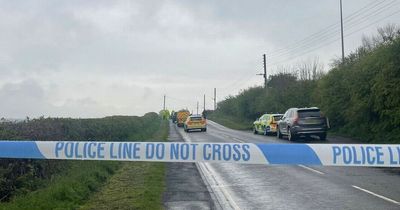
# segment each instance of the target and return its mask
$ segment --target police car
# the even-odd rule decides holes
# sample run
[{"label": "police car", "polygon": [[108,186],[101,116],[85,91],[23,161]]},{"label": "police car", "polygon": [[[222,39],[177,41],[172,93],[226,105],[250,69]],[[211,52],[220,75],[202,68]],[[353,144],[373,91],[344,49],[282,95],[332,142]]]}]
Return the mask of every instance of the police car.
[{"label": "police car", "polygon": [[203,116],[199,114],[194,114],[196,115],[191,115],[188,117],[187,118],[184,124],[184,130],[185,132],[189,132],[191,130],[197,130],[204,131],[204,133],[207,129],[206,120]]}]

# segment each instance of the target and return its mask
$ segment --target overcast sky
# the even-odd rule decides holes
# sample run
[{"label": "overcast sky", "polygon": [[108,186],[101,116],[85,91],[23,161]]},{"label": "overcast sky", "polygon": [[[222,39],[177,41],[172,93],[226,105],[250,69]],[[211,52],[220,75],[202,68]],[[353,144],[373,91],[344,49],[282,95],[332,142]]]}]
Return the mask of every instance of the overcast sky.
[{"label": "overcast sky", "polygon": [[[74,117],[100,117],[110,115],[141,115],[151,111],[157,112],[162,108],[163,94],[167,95],[167,109],[187,108],[195,111],[197,100],[202,107],[203,94],[206,94],[206,108],[212,108],[213,87],[217,87],[218,101],[247,87],[262,84],[262,77],[254,74],[262,72],[262,54],[267,53],[268,71],[272,75],[279,66],[286,66],[309,61],[317,57],[327,70],[332,59],[340,57],[339,0],[275,1],[262,0],[256,1],[153,1],[149,0],[137,1],[25,1],[9,0],[0,2],[0,117],[17,118],[45,116]],[[392,0],[344,0],[344,17],[351,15],[345,22],[345,50],[347,54],[360,44],[362,35],[373,35],[378,26],[400,22],[400,1]],[[301,40],[324,29],[326,33],[309,40]]]}]

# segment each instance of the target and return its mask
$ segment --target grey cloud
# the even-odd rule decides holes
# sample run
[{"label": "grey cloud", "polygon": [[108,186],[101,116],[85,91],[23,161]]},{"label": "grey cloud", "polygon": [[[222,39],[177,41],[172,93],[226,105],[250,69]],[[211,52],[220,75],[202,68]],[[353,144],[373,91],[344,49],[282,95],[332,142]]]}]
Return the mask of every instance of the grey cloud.
[{"label": "grey cloud", "polygon": [[90,97],[74,99],[67,98],[61,105],[55,105],[51,103],[46,95],[44,88],[39,85],[35,80],[27,80],[16,83],[8,83],[0,87],[0,97],[2,101],[0,104],[0,109],[1,111],[0,116],[10,118],[23,118],[27,116],[32,117],[46,116],[61,117],[100,117],[105,115],[111,115],[119,111],[116,108],[111,106],[105,106],[99,103]]},{"label": "grey cloud", "polygon": [[[337,0],[322,1],[266,1],[262,0],[248,1],[155,1],[151,0],[129,1],[51,1],[47,0],[35,1],[0,1],[0,72],[2,76],[0,83],[2,100],[20,102],[14,108],[9,102],[4,111],[4,115],[40,115],[44,113],[55,115],[80,115],[139,114],[160,109],[163,95],[168,94],[192,101],[202,97],[202,93],[211,94],[214,87],[229,87],[222,90],[221,99],[243,87],[261,83],[263,78],[254,76],[262,69],[261,55],[273,53],[274,49],[295,41],[338,21]],[[298,59],[306,59],[318,56],[325,63],[340,52],[337,44]],[[345,3],[345,15],[355,11],[373,0],[357,0]],[[349,50],[359,38],[355,36],[345,42]],[[178,109],[189,105],[176,101],[173,106]],[[79,103],[87,104],[85,110],[80,109]],[[19,90],[12,92],[12,87]],[[291,62],[298,63],[297,58]],[[112,83],[118,84],[114,89]]]},{"label": "grey cloud", "polygon": [[0,90],[0,98],[3,100],[0,104],[0,109],[4,116],[9,117],[19,118],[32,115],[32,113],[39,114],[37,113],[42,113],[50,107],[44,100],[45,98],[43,89],[39,85],[33,81],[28,80],[20,83],[13,83],[5,84]]}]

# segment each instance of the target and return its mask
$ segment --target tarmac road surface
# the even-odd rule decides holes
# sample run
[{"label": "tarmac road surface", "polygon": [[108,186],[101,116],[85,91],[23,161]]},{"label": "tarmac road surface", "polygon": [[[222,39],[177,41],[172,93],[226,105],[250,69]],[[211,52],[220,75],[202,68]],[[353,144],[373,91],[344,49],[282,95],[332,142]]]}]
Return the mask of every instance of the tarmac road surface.
[{"label": "tarmac road surface", "polygon": [[[299,166],[276,166],[221,163],[197,163],[197,167],[213,198],[217,209],[346,209],[400,209],[400,170],[393,168],[340,167],[320,167],[297,165]],[[239,131],[230,129],[209,120],[207,132],[195,132],[185,133],[182,128],[177,130],[187,142],[228,142],[265,143],[292,143],[287,140],[280,140],[273,136],[255,135],[249,131]],[[342,143],[340,139],[329,138],[324,142],[315,143]]]}]

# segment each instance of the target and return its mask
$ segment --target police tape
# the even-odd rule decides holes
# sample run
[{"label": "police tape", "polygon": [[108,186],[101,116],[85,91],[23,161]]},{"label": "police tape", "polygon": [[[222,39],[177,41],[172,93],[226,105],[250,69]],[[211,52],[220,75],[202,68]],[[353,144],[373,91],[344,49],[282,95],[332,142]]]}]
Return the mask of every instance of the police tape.
[{"label": "police tape", "polygon": [[400,145],[386,144],[264,144],[242,143],[197,143],[175,142],[98,142],[90,141],[86,142],[80,141],[0,141],[0,158],[56,159],[73,160],[105,160],[128,161],[185,162],[207,162],[257,164],[280,165],[293,165],[297,164],[312,165],[337,166],[362,166],[385,167],[400,167]]}]

